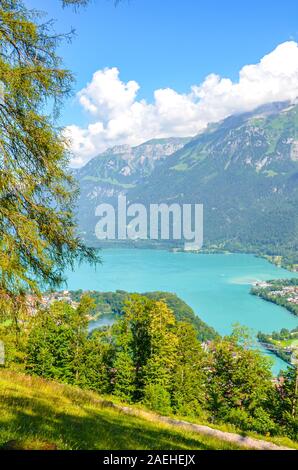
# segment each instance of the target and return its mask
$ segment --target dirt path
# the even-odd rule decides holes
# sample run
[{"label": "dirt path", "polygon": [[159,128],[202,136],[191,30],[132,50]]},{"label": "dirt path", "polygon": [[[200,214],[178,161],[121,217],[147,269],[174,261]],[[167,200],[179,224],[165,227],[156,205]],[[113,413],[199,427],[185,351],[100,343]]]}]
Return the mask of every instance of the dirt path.
[{"label": "dirt path", "polygon": [[114,407],[123,413],[132,415],[139,416],[150,421],[158,421],[179,428],[183,428],[186,430],[209,436],[241,446],[248,449],[261,450],[296,450],[288,447],[279,446],[271,442],[243,436],[239,434],[221,431],[204,425],[194,424],[186,421],[178,420],[169,417],[157,415],[153,413],[143,411],[124,406],[118,405],[111,403],[109,405]]}]

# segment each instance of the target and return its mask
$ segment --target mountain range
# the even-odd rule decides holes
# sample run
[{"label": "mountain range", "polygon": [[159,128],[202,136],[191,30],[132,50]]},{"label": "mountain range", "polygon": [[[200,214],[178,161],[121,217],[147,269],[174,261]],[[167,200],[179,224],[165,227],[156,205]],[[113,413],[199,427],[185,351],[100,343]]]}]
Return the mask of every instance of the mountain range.
[{"label": "mountain range", "polygon": [[136,187],[142,187],[147,178],[151,175],[154,169],[161,167],[165,160],[169,158],[185,145],[191,138],[170,138],[166,139],[155,139],[135,147],[131,147],[127,145],[120,146],[116,146],[107,150],[91,160],[83,167],[74,171],[73,173],[78,182],[80,191],[78,203],[78,218],[80,229],[86,239],[96,244],[96,239],[94,235],[94,228],[96,223],[95,214],[95,209],[99,204],[104,203],[116,204],[118,196],[127,194]]},{"label": "mountain range", "polygon": [[109,150],[92,160],[75,174],[81,190],[78,212],[80,228],[87,241],[97,244],[93,234],[96,221],[94,213],[95,207],[102,202],[115,203],[115,198],[120,194],[125,194],[130,202],[141,202],[146,205],[153,203],[202,203],[204,207],[204,244],[207,249],[225,249],[249,251],[271,255],[280,255],[292,263],[297,263],[298,225],[298,103],[282,102],[264,105],[251,112],[231,116],[220,122],[208,126],[206,130],[194,137],[184,139],[176,138],[153,140],[136,147],[117,147]]}]

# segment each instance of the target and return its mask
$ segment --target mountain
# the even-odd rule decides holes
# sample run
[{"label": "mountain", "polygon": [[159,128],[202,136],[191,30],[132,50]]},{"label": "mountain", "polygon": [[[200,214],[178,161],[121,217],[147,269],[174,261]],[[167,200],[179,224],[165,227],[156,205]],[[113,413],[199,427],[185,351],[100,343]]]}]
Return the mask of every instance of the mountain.
[{"label": "mountain", "polygon": [[195,203],[204,203],[204,238],[205,246],[209,247],[213,245],[231,248],[248,249],[253,251],[286,256],[290,253],[297,264],[298,222],[298,105],[287,102],[272,104],[260,107],[253,112],[232,116],[219,123],[209,126],[207,130],[193,139],[150,175],[142,185],[129,191],[129,199],[147,204],[164,202]]},{"label": "mountain", "polygon": [[[93,160],[80,171],[81,199],[80,205],[89,197],[88,202],[125,192],[130,202],[141,202],[147,205],[151,203],[204,203],[204,243],[206,248],[211,249],[222,248],[249,251],[271,255],[280,255],[297,264],[298,241],[298,103],[283,102],[266,105],[251,112],[231,116],[220,122],[209,126],[205,131],[188,141],[176,143],[179,147],[169,158],[159,157],[148,159],[141,157],[131,157],[131,152],[138,152],[148,146],[157,145],[155,141],[136,148],[127,153],[110,153]],[[88,220],[89,227],[95,225],[95,216],[91,225]],[[169,151],[176,150],[173,143]],[[85,220],[81,213],[81,222]]]},{"label": "mountain", "polygon": [[113,147],[95,157],[80,169],[74,171],[74,175],[79,184],[80,192],[78,204],[78,218],[81,231],[87,238],[93,240],[94,236],[93,234],[95,223],[94,211],[98,204],[105,203],[115,203],[117,196],[126,194],[132,189],[138,186],[141,187],[142,183],[152,172],[155,168],[160,167],[164,160],[172,155],[190,140],[190,138],[168,138],[166,139],[154,139],[135,147],[131,147],[126,145]]}]

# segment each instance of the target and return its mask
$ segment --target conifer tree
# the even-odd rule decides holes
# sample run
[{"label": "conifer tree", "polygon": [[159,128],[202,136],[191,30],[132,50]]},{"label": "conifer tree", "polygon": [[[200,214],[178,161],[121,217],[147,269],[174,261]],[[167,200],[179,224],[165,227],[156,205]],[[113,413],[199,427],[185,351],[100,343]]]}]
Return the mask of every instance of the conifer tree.
[{"label": "conifer tree", "polygon": [[173,407],[176,412],[181,415],[191,415],[195,416],[202,413],[202,409],[206,403],[206,385],[207,379],[206,372],[207,358],[196,336],[196,332],[190,324],[179,322],[177,326],[177,332],[178,342],[176,362],[173,377]]},{"label": "conifer tree", "polygon": [[168,390],[171,388],[173,371],[176,363],[176,358],[178,341],[174,328],[176,323],[174,314],[163,301],[155,301],[150,314],[149,332],[150,340],[150,352],[148,360],[144,369],[145,383],[158,384]]},{"label": "conifer tree", "polygon": [[126,302],[124,308],[124,315],[128,323],[131,339],[131,348],[134,366],[135,368],[135,399],[142,397],[142,392],[144,385],[144,368],[147,363],[150,353],[151,343],[149,329],[151,312],[154,304],[154,302],[146,297],[134,293]]},{"label": "conifer tree", "polygon": [[113,333],[115,336],[115,346],[116,350],[113,365],[114,378],[113,381],[113,393],[117,396],[126,401],[131,402],[136,394],[136,370],[133,357],[132,342],[132,336],[129,324],[126,318],[124,317],[117,322],[113,329]]}]

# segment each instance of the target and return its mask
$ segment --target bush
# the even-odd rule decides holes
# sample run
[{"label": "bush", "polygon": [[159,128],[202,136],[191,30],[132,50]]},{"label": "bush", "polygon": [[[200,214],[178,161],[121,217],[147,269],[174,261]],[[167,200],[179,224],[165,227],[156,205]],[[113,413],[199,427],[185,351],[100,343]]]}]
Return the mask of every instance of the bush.
[{"label": "bush", "polygon": [[294,417],[289,413],[284,413],[284,419],[286,423],[285,427],[284,428],[284,432],[288,437],[297,441],[298,441],[298,417]]},{"label": "bush", "polygon": [[271,418],[269,414],[262,408],[257,408],[254,412],[254,416],[252,419],[252,430],[265,435],[268,434],[273,435],[271,434],[276,434],[278,431],[278,427]]},{"label": "bush", "polygon": [[247,431],[251,429],[251,418],[249,414],[244,410],[240,408],[234,408],[229,411],[225,417],[224,421],[227,421],[239,428],[245,431]]},{"label": "bush", "polygon": [[146,406],[155,411],[162,414],[170,414],[172,410],[171,407],[171,401],[169,392],[165,388],[158,384],[149,384],[145,386],[143,402]]},{"label": "bush", "polygon": [[198,400],[192,399],[194,400],[187,400],[184,395],[178,392],[173,392],[173,410],[177,415],[184,416],[188,416],[201,419],[208,420],[208,413],[202,407]]},{"label": "bush", "polygon": [[267,411],[262,408],[257,408],[254,412],[252,416],[246,411],[240,408],[236,408],[231,410],[230,410],[225,419],[238,428],[245,431],[254,431],[261,434],[266,435],[272,435],[278,433],[278,427],[271,418]]}]

